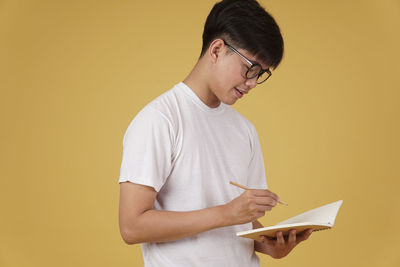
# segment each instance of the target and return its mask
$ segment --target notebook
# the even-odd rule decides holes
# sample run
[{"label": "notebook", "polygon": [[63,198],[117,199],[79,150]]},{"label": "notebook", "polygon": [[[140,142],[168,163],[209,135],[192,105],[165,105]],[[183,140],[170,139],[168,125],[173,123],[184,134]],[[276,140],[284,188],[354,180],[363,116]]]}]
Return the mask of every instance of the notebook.
[{"label": "notebook", "polygon": [[237,233],[237,236],[241,237],[250,238],[261,242],[260,235],[263,235],[268,237],[275,238],[277,231],[282,231],[283,235],[287,235],[291,229],[296,229],[296,233],[299,234],[307,229],[311,228],[315,231],[323,230],[333,228],[335,220],[340,207],[344,201],[340,200],[311,210],[310,210],[294,217],[292,217],[273,226],[266,227],[262,228],[254,229]]}]

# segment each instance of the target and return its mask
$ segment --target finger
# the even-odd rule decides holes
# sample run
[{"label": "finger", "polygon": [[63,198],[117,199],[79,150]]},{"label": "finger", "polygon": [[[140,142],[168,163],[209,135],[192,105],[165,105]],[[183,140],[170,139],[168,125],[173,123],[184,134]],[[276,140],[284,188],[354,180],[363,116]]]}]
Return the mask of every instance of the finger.
[{"label": "finger", "polygon": [[297,239],[297,243],[299,243],[303,241],[307,240],[313,231],[311,228],[309,229],[308,229],[303,233],[304,234],[298,235]]},{"label": "finger", "polygon": [[249,191],[256,196],[265,197],[271,197],[275,199],[276,200],[280,200],[278,196],[273,192],[269,190],[265,189],[266,190],[262,189],[250,189],[252,190],[247,190]]},{"label": "finger", "polygon": [[262,217],[265,216],[265,212],[257,212],[255,215],[257,219]]},{"label": "finger", "polygon": [[266,213],[264,212],[269,211],[275,206],[265,205],[256,205],[256,208],[255,208],[257,212],[262,212]]},{"label": "finger", "polygon": [[288,243],[292,245],[294,245],[296,242],[296,231],[297,230],[293,229],[291,230],[290,230],[289,234]]},{"label": "finger", "polygon": [[277,205],[277,200],[271,197],[258,197],[258,196],[254,198],[255,201],[257,205],[273,206],[271,207],[273,207]]},{"label": "finger", "polygon": [[277,242],[278,244],[283,245],[285,244],[285,242],[282,231],[278,231],[276,234]]}]

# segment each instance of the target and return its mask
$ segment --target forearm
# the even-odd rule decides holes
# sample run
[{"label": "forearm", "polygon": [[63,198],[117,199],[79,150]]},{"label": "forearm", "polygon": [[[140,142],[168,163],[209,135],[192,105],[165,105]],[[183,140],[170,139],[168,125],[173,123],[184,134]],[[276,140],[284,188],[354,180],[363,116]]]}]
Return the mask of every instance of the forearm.
[{"label": "forearm", "polygon": [[191,236],[209,230],[225,226],[229,224],[223,215],[223,206],[218,206],[214,207],[195,211],[183,212],[162,211],[151,209],[146,211],[127,224],[127,226],[124,230],[125,232],[124,239],[126,243],[131,244],[147,242],[165,242],[172,241]]},{"label": "forearm", "polygon": [[148,242],[165,242],[172,241],[190,236],[216,228],[227,226],[247,223],[255,220],[264,215],[266,210],[269,210],[277,204],[273,193],[266,190],[247,190],[231,201],[223,205],[208,208],[199,210],[184,212],[162,211],[154,209],[154,204],[157,194],[154,188],[127,182],[121,184],[119,220],[121,234],[124,241],[129,244]]}]

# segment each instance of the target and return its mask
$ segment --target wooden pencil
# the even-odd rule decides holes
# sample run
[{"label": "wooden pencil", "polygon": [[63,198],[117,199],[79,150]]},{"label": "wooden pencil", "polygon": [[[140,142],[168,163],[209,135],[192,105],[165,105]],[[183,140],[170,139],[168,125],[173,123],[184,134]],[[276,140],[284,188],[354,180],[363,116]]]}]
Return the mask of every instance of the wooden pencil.
[{"label": "wooden pencil", "polygon": [[[230,181],[230,184],[245,190],[248,190],[251,189],[243,185],[236,183],[232,181]],[[288,204],[284,202],[280,201],[277,202],[283,205],[288,206]]]}]

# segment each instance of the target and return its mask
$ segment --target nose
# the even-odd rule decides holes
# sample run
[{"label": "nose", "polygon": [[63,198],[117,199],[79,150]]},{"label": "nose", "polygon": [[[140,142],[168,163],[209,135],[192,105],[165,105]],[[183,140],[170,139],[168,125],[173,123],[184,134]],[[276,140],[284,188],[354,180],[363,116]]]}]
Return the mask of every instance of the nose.
[{"label": "nose", "polygon": [[247,87],[248,85],[249,89],[249,90],[253,88],[257,85],[257,76],[251,79],[247,79],[245,83]]}]

